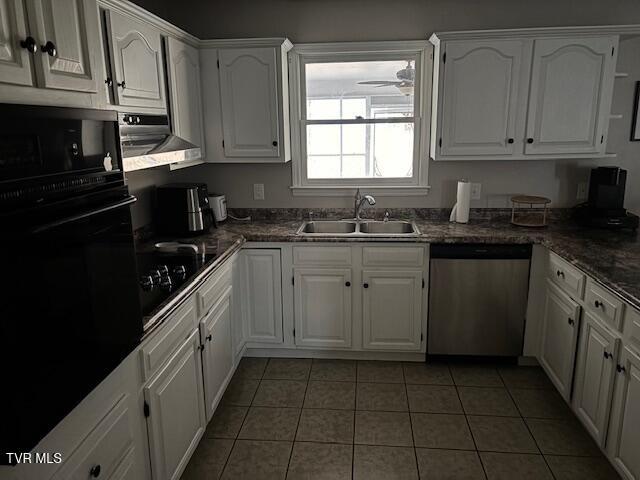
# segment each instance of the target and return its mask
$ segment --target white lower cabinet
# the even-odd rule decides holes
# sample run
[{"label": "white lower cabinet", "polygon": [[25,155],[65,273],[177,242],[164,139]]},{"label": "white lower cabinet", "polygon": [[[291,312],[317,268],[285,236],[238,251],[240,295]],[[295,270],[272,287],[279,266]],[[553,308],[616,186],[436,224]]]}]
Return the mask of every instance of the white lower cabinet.
[{"label": "white lower cabinet", "polygon": [[297,346],[319,347],[336,347],[343,348],[350,347],[352,343],[352,302],[351,269],[345,268],[295,268],[294,273],[295,342]]},{"label": "white lower cabinet", "polygon": [[170,358],[165,365],[144,388],[145,401],[148,406],[148,427],[153,480],[173,480],[179,478],[203,433],[207,422],[205,413],[199,332],[195,330]]},{"label": "white lower cabinet", "polygon": [[580,343],[578,361],[576,368],[575,388],[573,402],[574,409],[587,429],[600,445],[604,445],[608,424],[617,354],[618,339],[592,315],[585,311],[580,337]]},{"label": "white lower cabinet", "polygon": [[581,306],[547,280],[544,310],[542,321],[542,338],[539,361],[560,393],[566,400],[570,400],[573,377]]},{"label": "white lower cabinet", "polygon": [[248,342],[279,344],[283,343],[283,331],[281,263],[280,249],[246,249],[242,251],[243,257],[244,297],[246,318],[245,323],[246,338]]},{"label": "white lower cabinet", "polygon": [[208,420],[212,417],[227,384],[233,370],[233,355],[231,338],[232,306],[232,287],[228,287],[223,293],[217,304],[211,310],[205,318],[200,321],[200,338],[203,348],[202,352],[206,414]]},{"label": "white lower cabinet", "polygon": [[232,342],[234,358],[239,361],[238,356],[242,353],[245,342],[245,331],[243,318],[244,298],[244,292],[240,285],[242,281],[242,264],[240,255],[236,254],[232,260],[232,285],[234,285],[232,296],[233,303],[232,334]]},{"label": "white lower cabinet", "polygon": [[363,347],[367,349],[390,350],[419,350],[421,346],[423,274],[422,270],[410,271],[364,270],[362,274],[363,300]]},{"label": "white lower cabinet", "polygon": [[607,449],[609,457],[622,475],[629,480],[640,480],[640,359],[640,355],[627,348],[623,348],[617,365],[616,384],[607,443]]}]

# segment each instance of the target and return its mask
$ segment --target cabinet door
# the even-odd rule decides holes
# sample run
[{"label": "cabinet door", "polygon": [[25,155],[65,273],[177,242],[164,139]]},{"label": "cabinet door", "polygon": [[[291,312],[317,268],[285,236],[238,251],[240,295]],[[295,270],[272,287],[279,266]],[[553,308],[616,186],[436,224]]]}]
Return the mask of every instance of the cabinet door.
[{"label": "cabinet door", "polygon": [[100,50],[98,32],[98,8],[95,0],[28,0],[28,7],[33,34],[38,44],[38,51],[34,57],[39,87],[86,92],[97,92],[97,54]]},{"label": "cabinet door", "polygon": [[588,430],[600,445],[604,445],[610,410],[617,353],[617,339],[589,313],[585,312],[581,334],[578,364],[576,368],[576,384],[574,398],[574,407],[579,417]]},{"label": "cabinet door", "polygon": [[0,0],[0,83],[33,86],[33,78],[31,68],[31,60],[29,52],[24,48],[20,46],[20,42],[27,38],[26,17],[22,0]]},{"label": "cabinet door", "polygon": [[329,347],[350,347],[352,326],[351,297],[352,293],[351,280],[351,269],[302,268],[294,270],[295,343],[300,346]]},{"label": "cabinet door", "polygon": [[531,42],[524,40],[493,40],[484,42],[474,41],[449,42],[445,44],[446,60],[440,88],[443,92],[441,109],[440,156],[470,155],[510,155],[516,152],[522,153],[524,117],[526,105],[526,94]]},{"label": "cabinet door", "polygon": [[421,345],[422,315],[422,285],[423,275],[422,271],[389,271],[363,270],[363,347],[367,349],[390,350],[419,350]]},{"label": "cabinet door", "polygon": [[150,25],[141,23],[129,17],[110,10],[108,14],[108,24],[110,40],[110,50],[112,57],[112,67],[115,96],[118,105],[140,107],[166,108],[165,99],[164,70],[161,52],[161,37],[160,32]]},{"label": "cabinet door", "polygon": [[221,397],[227,382],[231,375],[233,363],[233,357],[231,335],[232,303],[232,287],[228,287],[207,317],[202,320],[200,324],[201,341],[203,346],[203,368],[205,392],[205,400],[207,419],[211,418]]},{"label": "cabinet door", "polygon": [[281,268],[280,251],[275,249],[247,249],[242,252],[244,257],[245,303],[247,341],[265,343],[283,343],[282,321]]},{"label": "cabinet door", "polygon": [[542,340],[540,354],[540,362],[554,384],[566,401],[570,399],[573,378],[580,311],[580,306],[560,291],[547,280],[542,330]]},{"label": "cabinet door", "polygon": [[170,95],[171,115],[174,133],[201,148],[202,155],[204,158],[204,138],[199,54],[197,49],[179,40],[169,37],[166,41],[167,52],[167,63]]},{"label": "cabinet door", "polygon": [[621,352],[620,359],[617,367],[615,395],[610,424],[610,430],[607,443],[610,458],[621,473],[629,480],[640,480],[640,457],[638,447],[640,443],[640,389],[640,355],[625,347]]},{"label": "cabinet door", "polygon": [[173,480],[179,478],[204,431],[207,422],[205,413],[199,333],[195,330],[171,358],[165,366],[144,388],[145,400],[149,406],[148,428],[149,432],[150,450],[154,480]]},{"label": "cabinet door", "polygon": [[268,48],[224,49],[218,50],[221,100],[223,123],[224,153],[226,157],[280,157],[279,131],[277,58],[279,49],[270,47]]},{"label": "cabinet door", "polygon": [[615,66],[614,50],[617,45],[617,37],[597,37],[595,38],[553,39],[536,40],[534,46],[527,124],[527,142],[525,148],[525,154],[563,154],[604,153],[606,130],[610,109]]}]

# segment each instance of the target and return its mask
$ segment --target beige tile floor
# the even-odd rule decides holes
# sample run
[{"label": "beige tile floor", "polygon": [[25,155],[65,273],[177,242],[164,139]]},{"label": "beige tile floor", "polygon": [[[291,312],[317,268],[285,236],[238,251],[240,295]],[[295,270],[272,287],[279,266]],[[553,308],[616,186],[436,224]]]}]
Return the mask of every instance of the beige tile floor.
[{"label": "beige tile floor", "polygon": [[530,480],[606,480],[619,478],[540,369],[535,367],[497,367],[481,365],[420,364],[393,362],[364,362],[329,360],[244,358],[241,363],[182,478],[186,480],[238,479],[373,480],[379,479],[424,480]]}]

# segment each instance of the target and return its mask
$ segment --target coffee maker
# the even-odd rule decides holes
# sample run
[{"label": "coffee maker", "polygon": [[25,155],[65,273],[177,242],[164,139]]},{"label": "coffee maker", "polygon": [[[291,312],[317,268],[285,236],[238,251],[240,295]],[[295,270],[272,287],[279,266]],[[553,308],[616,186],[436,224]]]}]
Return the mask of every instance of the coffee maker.
[{"label": "coffee maker", "polygon": [[173,183],[164,185],[158,187],[156,193],[156,221],[158,232],[162,234],[169,234],[183,236],[197,235],[209,231],[211,226],[217,226],[210,206],[207,185],[203,183]]},{"label": "coffee maker", "polygon": [[588,201],[576,208],[576,216],[579,222],[588,226],[613,229],[620,228],[628,228],[636,230],[639,224],[639,217],[625,210],[624,201],[627,171],[618,167],[598,167],[591,170]]}]

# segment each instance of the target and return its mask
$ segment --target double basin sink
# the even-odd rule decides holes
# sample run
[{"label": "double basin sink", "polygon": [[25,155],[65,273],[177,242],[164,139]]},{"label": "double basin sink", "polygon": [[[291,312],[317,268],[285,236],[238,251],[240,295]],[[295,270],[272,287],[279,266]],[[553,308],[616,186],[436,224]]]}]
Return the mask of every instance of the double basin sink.
[{"label": "double basin sink", "polygon": [[297,235],[330,236],[414,236],[421,234],[414,222],[391,220],[385,221],[363,220],[346,220],[328,221],[305,221],[297,231]]}]

